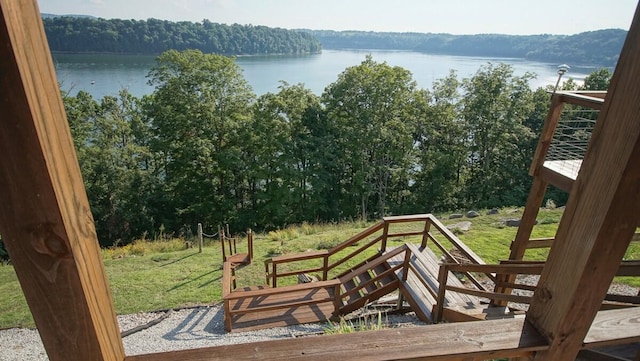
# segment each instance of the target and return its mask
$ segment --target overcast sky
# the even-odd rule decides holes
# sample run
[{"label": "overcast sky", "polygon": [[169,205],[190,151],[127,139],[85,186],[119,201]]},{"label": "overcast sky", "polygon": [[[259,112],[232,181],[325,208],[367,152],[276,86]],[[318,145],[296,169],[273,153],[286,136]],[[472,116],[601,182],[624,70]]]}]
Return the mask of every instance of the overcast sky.
[{"label": "overcast sky", "polygon": [[155,18],[176,21],[185,20],[198,22],[208,18],[211,22],[262,25],[273,27],[348,30],[449,33],[456,34],[498,33],[505,34],[573,34],[585,31],[609,28],[620,28],[628,30],[637,4],[637,0],[476,0],[38,0],[41,12],[57,14],[80,14],[106,18],[139,19]]}]

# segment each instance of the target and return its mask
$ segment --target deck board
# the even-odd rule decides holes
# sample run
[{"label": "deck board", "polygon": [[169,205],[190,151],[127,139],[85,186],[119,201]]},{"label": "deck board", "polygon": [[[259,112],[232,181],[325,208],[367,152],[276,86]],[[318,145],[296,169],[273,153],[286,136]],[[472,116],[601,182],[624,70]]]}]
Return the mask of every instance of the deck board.
[{"label": "deck board", "polygon": [[[273,327],[277,327],[308,323],[327,321],[332,315],[335,309],[333,302],[333,290],[329,288],[322,288],[318,289],[308,289],[295,292],[267,295],[256,297],[243,297],[230,301],[232,332],[238,332]],[[272,307],[284,306],[273,310]]]},{"label": "deck board", "polygon": [[[406,284],[401,286],[406,298],[420,319],[426,322],[431,322],[431,314],[433,307],[436,303],[436,296],[439,288],[438,281],[439,266],[440,262],[438,257],[428,248],[420,249],[415,245],[407,244],[412,253],[411,264],[416,269],[409,272]],[[476,308],[480,303],[480,299],[476,297],[464,294],[460,294],[453,292],[447,292],[445,295],[445,307],[450,306]],[[450,272],[448,277],[447,284],[458,287],[465,287],[463,283],[452,273]],[[404,261],[403,255],[399,255],[389,260],[389,264],[393,266]],[[395,273],[400,279],[402,276],[402,268]]]},{"label": "deck board", "polygon": [[581,167],[582,162],[581,158],[577,160],[548,160],[543,163],[543,166],[548,169],[560,174],[565,177],[575,181]]}]

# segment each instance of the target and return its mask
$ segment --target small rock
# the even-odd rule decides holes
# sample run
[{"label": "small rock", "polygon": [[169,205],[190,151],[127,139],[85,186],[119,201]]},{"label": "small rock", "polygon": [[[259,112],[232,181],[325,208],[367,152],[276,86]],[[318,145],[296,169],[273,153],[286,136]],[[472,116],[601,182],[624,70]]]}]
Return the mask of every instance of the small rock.
[{"label": "small rock", "polygon": [[499,213],[498,209],[494,209],[496,208],[489,210],[487,213],[487,215],[492,215],[499,214]]},{"label": "small rock", "polygon": [[506,220],[505,221],[505,225],[509,227],[518,227],[520,223],[520,219],[508,219]]},{"label": "small rock", "polygon": [[452,230],[456,229],[465,232],[469,230],[472,224],[470,221],[461,221],[463,222],[458,222],[458,223],[447,226],[448,229]]},{"label": "small rock", "polygon": [[466,215],[467,218],[474,218],[480,216],[480,214],[476,211],[472,211],[474,210],[467,212]]},{"label": "small rock", "polygon": [[[505,221],[505,225],[511,227],[518,227],[520,224],[521,219],[506,219]],[[538,224],[538,223],[537,219],[534,223],[534,224]]]},{"label": "small rock", "polygon": [[453,219],[462,218],[463,216],[463,214],[454,213],[449,216],[449,219]]}]

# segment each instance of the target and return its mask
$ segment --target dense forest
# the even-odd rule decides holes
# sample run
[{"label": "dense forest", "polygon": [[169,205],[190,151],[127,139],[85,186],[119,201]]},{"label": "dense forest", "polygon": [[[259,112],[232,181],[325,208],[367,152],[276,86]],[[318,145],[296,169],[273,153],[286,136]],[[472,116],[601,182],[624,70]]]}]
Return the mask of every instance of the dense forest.
[{"label": "dense forest", "polygon": [[61,52],[81,52],[147,54],[157,55],[167,50],[199,49],[203,52],[227,55],[298,54],[320,52],[322,48],[335,49],[381,49],[408,50],[429,53],[470,56],[525,58],[531,60],[547,62],[610,67],[615,65],[627,32],[619,29],[611,29],[586,32],[574,35],[535,35],[525,36],[492,34],[466,35],[348,31],[314,30],[305,29],[291,30],[239,24],[225,25],[204,20],[200,23],[188,22],[174,22],[156,19],[136,20],[106,19],[76,16],[54,16],[43,14],[44,24],[51,50]]},{"label": "dense forest", "polygon": [[408,50],[429,53],[454,55],[521,58],[546,62],[579,64],[612,67],[617,62],[627,31],[616,29],[610,29],[586,32],[573,35],[531,35],[527,36],[490,34],[468,35],[435,34],[350,31],[310,30],[304,29],[319,40],[325,49],[383,49]]},{"label": "dense forest", "polygon": [[229,55],[284,54],[293,54],[316,53],[321,51],[321,46],[318,40],[308,33],[269,27],[233,24],[229,25],[215,23],[205,20],[201,23],[186,22],[175,22],[154,19],[142,20],[129,20],[68,16],[57,17],[45,16],[43,20],[49,44],[51,50],[61,52],[87,52],[141,54],[158,54],[170,49],[182,50],[187,49],[198,49],[204,52]]},{"label": "dense forest", "polygon": [[[318,97],[302,85],[281,84],[279,91],[256,97],[233,58],[192,50],[180,51],[171,50],[160,55],[148,78],[156,88],[152,94],[138,99],[125,91],[98,100],[82,90],[75,96],[62,94],[100,241],[105,246],[128,242],[138,237],[153,237],[160,234],[189,235],[200,221],[207,230],[214,230],[218,224],[229,223],[233,229],[272,229],[300,222],[329,222],[357,219],[376,219],[384,215],[433,212],[447,210],[523,205],[531,183],[527,172],[549,104],[547,89],[532,90],[527,82],[534,74],[515,76],[510,65],[488,63],[469,78],[459,79],[454,70],[446,77],[435,81],[431,89],[419,89],[408,70],[375,61],[370,55],[359,64],[347,68]],[[603,68],[585,79],[585,89],[606,89],[611,73]],[[566,195],[556,190],[547,193],[560,205]],[[564,86],[576,88],[570,80]]]}]

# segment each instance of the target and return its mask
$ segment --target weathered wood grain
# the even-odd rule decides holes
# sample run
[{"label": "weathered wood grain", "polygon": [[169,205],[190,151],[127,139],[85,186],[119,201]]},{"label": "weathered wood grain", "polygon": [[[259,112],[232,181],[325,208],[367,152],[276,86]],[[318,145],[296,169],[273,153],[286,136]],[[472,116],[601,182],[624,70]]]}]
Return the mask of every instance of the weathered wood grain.
[{"label": "weathered wood grain", "polygon": [[124,352],[90,211],[37,4],[35,0],[0,0],[0,110],[0,226],[2,235],[50,360],[124,360]]},{"label": "weathered wood grain", "polygon": [[159,361],[178,360],[201,361],[226,360],[352,360],[468,360],[530,355],[535,351],[547,349],[546,341],[529,325],[522,318],[490,321],[435,325],[364,332],[342,335],[334,335],[306,338],[301,338],[216,347],[202,349],[126,357],[128,361]]},{"label": "weathered wood grain", "polygon": [[604,104],[598,119],[582,165],[581,171],[573,186],[568,203],[558,228],[556,238],[530,308],[527,317],[550,342],[550,350],[536,355],[536,360],[565,360],[575,358],[606,293],[638,224],[640,213],[640,124],[638,120],[640,106],[640,14],[639,8],[627,37]]}]

